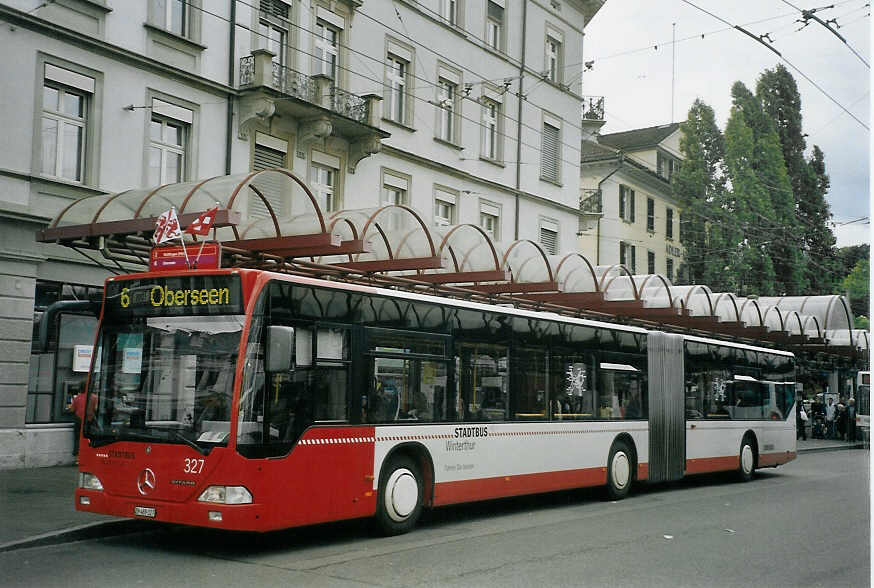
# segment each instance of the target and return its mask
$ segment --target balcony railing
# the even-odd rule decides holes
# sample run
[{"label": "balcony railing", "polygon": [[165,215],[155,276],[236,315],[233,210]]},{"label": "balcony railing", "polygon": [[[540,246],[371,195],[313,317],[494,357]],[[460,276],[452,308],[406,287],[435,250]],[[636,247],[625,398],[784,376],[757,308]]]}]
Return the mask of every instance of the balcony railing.
[{"label": "balcony railing", "polygon": [[604,121],[604,96],[583,96],[582,111],[582,120],[600,121]]},{"label": "balcony railing", "polygon": [[593,214],[600,214],[603,212],[602,205],[602,194],[600,189],[582,189],[579,204],[579,208],[581,212]]},{"label": "balcony railing", "polygon": [[[365,98],[338,88],[323,76],[313,77],[301,73],[272,61],[269,79],[265,70],[261,83],[268,86],[281,93],[328,109],[342,116],[364,124],[368,124],[368,104]],[[239,88],[251,86],[259,83],[258,66],[255,54],[240,58]]]}]

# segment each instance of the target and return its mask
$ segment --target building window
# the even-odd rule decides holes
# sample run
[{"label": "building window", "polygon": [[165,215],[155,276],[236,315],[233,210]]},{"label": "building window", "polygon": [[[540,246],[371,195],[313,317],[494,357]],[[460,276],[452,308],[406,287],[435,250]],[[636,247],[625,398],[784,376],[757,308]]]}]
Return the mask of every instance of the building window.
[{"label": "building window", "polygon": [[488,46],[496,50],[503,50],[504,7],[491,0],[487,0],[486,31],[486,41]]},{"label": "building window", "polygon": [[655,265],[655,253],[651,251],[647,251],[647,262],[648,274],[656,274]]},{"label": "building window", "polygon": [[619,215],[622,220],[633,223],[635,220],[635,191],[627,186],[624,185],[620,185],[619,190]]},{"label": "building window", "polygon": [[441,0],[441,17],[447,22],[452,25],[461,26],[460,17],[460,5],[464,0]]},{"label": "building window", "polygon": [[434,221],[436,226],[443,226],[455,224],[457,195],[444,189],[439,188],[435,188]]},{"label": "building window", "polygon": [[562,82],[562,44],[561,35],[551,31],[547,33],[545,49],[546,60],[545,69],[545,75],[548,80],[557,84]]},{"label": "building window", "polygon": [[187,125],[182,123],[159,116],[153,115],[150,124],[149,167],[148,186],[156,186],[169,183],[177,183],[183,181],[184,175],[186,138],[188,133]]},{"label": "building window", "polygon": [[44,76],[42,94],[41,139],[41,171],[44,175],[79,182],[85,182],[86,158],[91,101],[95,90],[95,79],[82,74],[46,63],[44,67]]},{"label": "building window", "polygon": [[410,182],[409,176],[404,175],[386,170],[383,170],[383,176],[380,200],[381,205],[407,205]]},{"label": "building window", "polygon": [[480,207],[480,214],[479,225],[489,236],[493,241],[497,241],[500,237],[500,208],[492,203],[481,202]]},{"label": "building window", "polygon": [[674,260],[671,258],[666,258],[666,276],[669,281],[673,281],[674,277]]},{"label": "building window", "polygon": [[541,175],[541,179],[556,182],[560,182],[560,155],[561,131],[559,122],[544,121],[542,129]]},{"label": "building window", "polygon": [[670,157],[659,152],[657,154],[657,174],[670,181],[674,172],[676,171],[677,161]]},{"label": "building window", "polygon": [[184,181],[186,176],[188,146],[193,120],[193,111],[178,105],[152,98],[152,114],[149,124],[147,186],[153,186]]},{"label": "building window", "polygon": [[456,116],[457,84],[442,77],[438,79],[438,115],[439,119],[438,132],[438,137],[446,142],[457,143],[457,133]]},{"label": "building window", "polygon": [[313,73],[325,75],[336,81],[339,73],[338,52],[340,30],[318,19],[316,26],[315,37],[315,52]]},{"label": "building window", "polygon": [[[253,178],[252,183],[262,195],[260,196],[252,190],[250,197],[249,214],[250,218],[270,218],[270,214],[261,196],[267,201],[275,214],[281,218],[291,206],[285,206],[287,183],[276,174],[260,174]],[[288,148],[288,143],[282,139],[261,133],[256,132],[252,171],[257,171],[274,168],[285,168]]]},{"label": "building window", "polygon": [[558,230],[559,226],[557,222],[549,220],[540,220],[540,230],[539,241],[544,250],[547,254],[554,255],[558,253]]},{"label": "building window", "polygon": [[620,264],[626,266],[632,274],[636,274],[636,247],[625,242],[620,242],[619,246],[620,248]]},{"label": "building window", "polygon": [[47,175],[77,182],[83,181],[83,173],[88,109],[88,95],[81,91],[46,82],[43,88],[42,143],[42,172]]},{"label": "building window", "polygon": [[255,46],[260,49],[265,49],[274,53],[273,62],[285,66],[287,62],[289,43],[289,5],[282,0],[260,0],[258,15],[258,31]]},{"label": "building window", "polygon": [[310,184],[320,208],[325,212],[332,212],[336,210],[336,203],[335,198],[337,170],[333,168],[317,163],[313,163],[310,172]]},{"label": "building window", "polygon": [[341,208],[342,201],[339,191],[341,163],[338,157],[321,151],[313,150],[311,154],[310,173],[309,171],[310,185],[321,210],[325,212],[333,212]]},{"label": "building window", "polygon": [[387,91],[386,102],[386,111],[390,120],[403,124],[408,121],[407,103],[408,99],[407,90],[410,61],[389,53],[387,60],[386,75],[386,87]]},{"label": "building window", "polygon": [[668,207],[666,210],[666,239],[673,239],[673,216],[674,212],[672,208]]},{"label": "building window", "polygon": [[502,134],[500,126],[502,121],[501,112],[501,104],[495,101],[483,98],[482,101],[482,133],[483,138],[482,145],[482,157],[495,161],[499,161],[502,156],[500,147]]},{"label": "building window", "polygon": [[191,8],[190,3],[186,0],[153,0],[153,4],[154,24],[167,31],[183,37],[190,37],[190,24]]},{"label": "building window", "polygon": [[647,198],[647,231],[651,232],[655,232],[655,206],[654,199],[650,198]]}]

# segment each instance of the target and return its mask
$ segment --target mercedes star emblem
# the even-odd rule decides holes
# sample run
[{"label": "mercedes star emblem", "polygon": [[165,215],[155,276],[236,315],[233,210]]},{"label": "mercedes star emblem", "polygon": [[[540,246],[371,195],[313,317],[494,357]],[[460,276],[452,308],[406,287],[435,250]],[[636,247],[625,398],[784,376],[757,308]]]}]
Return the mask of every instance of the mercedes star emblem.
[{"label": "mercedes star emblem", "polygon": [[140,474],[137,479],[137,487],[141,495],[147,495],[154,491],[156,484],[156,477],[152,469],[146,468]]}]

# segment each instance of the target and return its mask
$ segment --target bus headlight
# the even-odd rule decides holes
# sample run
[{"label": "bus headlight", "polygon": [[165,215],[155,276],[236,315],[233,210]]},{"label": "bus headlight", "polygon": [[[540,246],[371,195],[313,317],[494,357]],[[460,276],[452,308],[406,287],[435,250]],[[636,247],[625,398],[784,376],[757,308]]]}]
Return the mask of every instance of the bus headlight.
[{"label": "bus headlight", "polygon": [[98,477],[90,473],[80,472],[79,475],[79,488],[98,491],[102,491],[103,487]]},{"label": "bus headlight", "polygon": [[244,486],[210,486],[202,492],[197,501],[220,504],[250,504],[254,501],[251,494]]}]

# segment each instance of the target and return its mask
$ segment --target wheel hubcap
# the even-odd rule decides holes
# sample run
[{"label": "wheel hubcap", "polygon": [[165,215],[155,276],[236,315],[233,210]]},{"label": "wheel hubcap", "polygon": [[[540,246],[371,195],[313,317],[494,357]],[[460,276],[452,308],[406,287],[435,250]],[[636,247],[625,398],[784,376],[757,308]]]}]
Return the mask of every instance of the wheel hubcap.
[{"label": "wheel hubcap", "polygon": [[415,509],[418,502],[418,484],[414,475],[411,471],[406,468],[402,468],[394,471],[388,479],[385,495],[385,504],[387,513],[393,520],[400,522],[409,517]]},{"label": "wheel hubcap", "polygon": [[617,489],[622,489],[628,484],[630,477],[630,463],[627,455],[623,452],[618,452],[614,454],[611,465],[612,480],[614,485]]},{"label": "wheel hubcap", "polygon": [[748,445],[744,445],[741,452],[741,463],[744,473],[748,474],[752,472],[753,466],[753,453],[751,447]]}]

